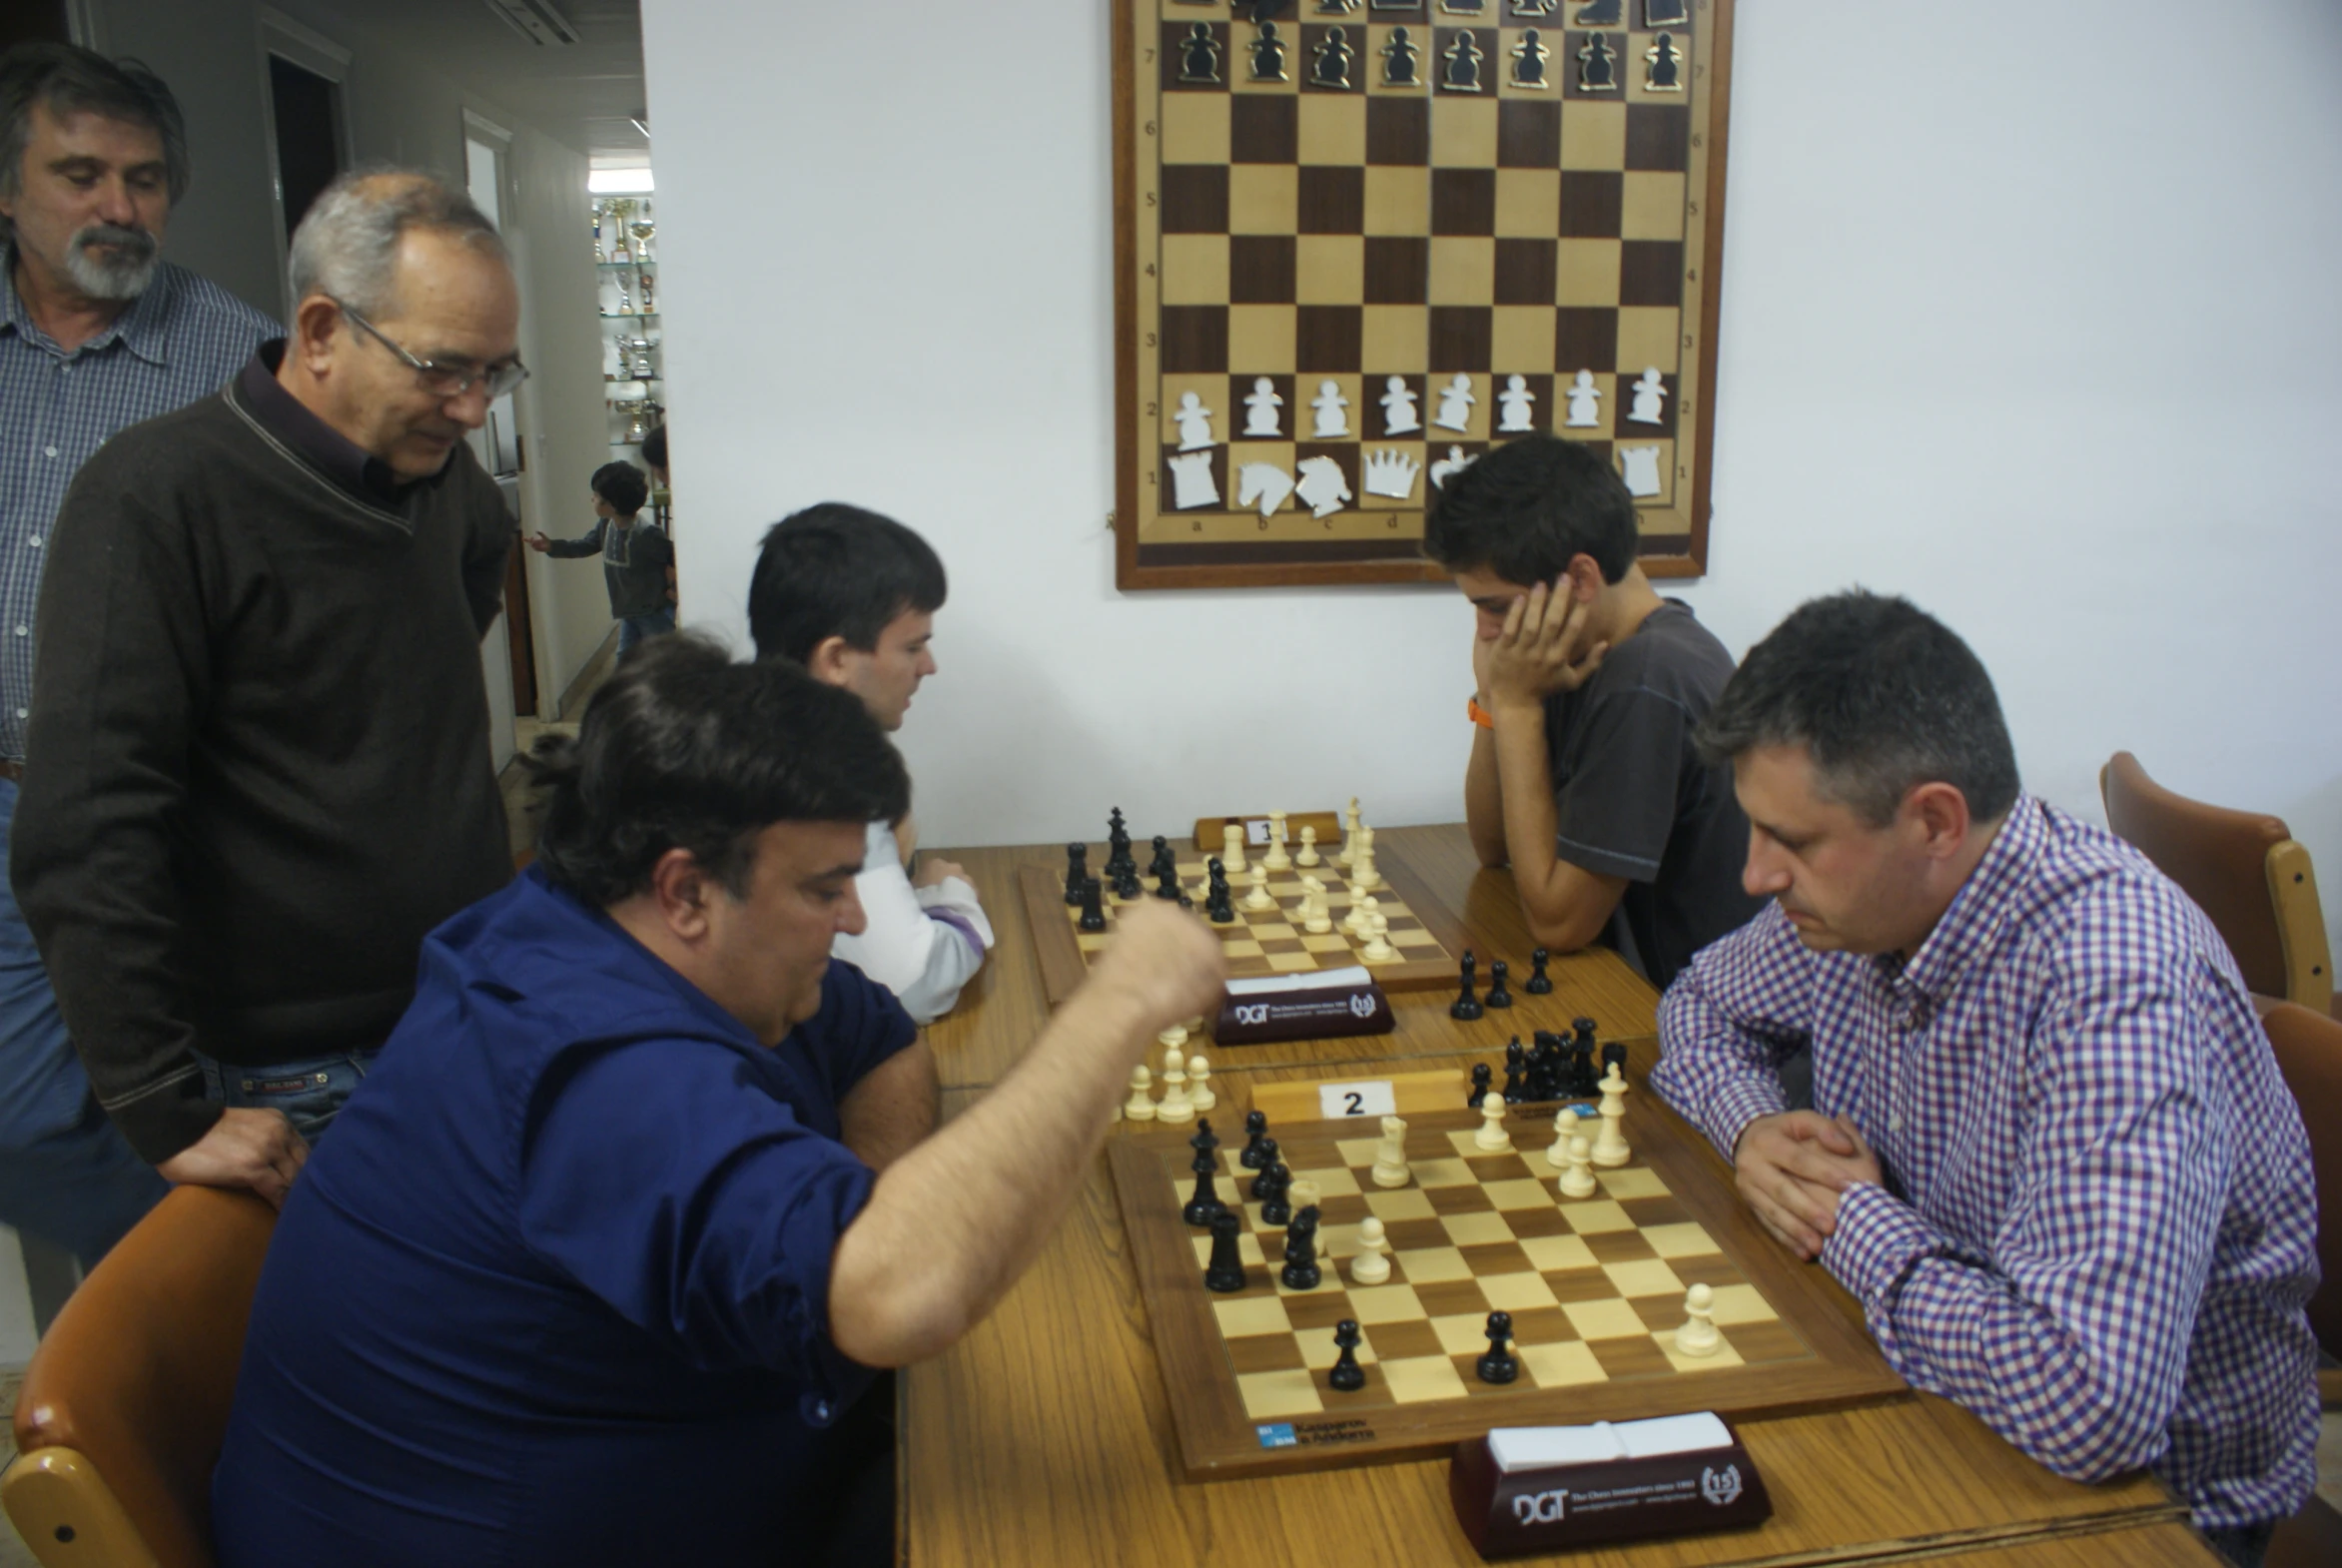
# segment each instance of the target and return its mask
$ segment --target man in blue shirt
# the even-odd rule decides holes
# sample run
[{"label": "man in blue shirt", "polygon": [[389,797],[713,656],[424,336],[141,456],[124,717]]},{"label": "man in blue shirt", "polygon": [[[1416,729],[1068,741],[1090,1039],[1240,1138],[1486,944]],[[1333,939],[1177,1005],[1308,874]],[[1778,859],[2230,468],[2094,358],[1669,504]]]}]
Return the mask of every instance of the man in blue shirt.
[{"label": "man in blue shirt", "polygon": [[[280,333],[267,317],[203,278],[160,260],[169,213],[190,184],[190,158],[180,111],[167,86],[143,68],[63,44],[24,44],[0,56],[0,860],[4,860],[24,769],[32,686],[35,612],[53,521],[72,477],[100,444],[120,430],[215,392],[262,342]],[[0,878],[0,1220],[70,1248],[88,1268],[168,1189],[100,1110],[70,1041],[34,940],[5,880]]]},{"label": "man in blue shirt", "polygon": [[854,889],[869,820],[898,817],[909,803],[903,765],[861,701],[784,661],[739,666],[695,636],[646,643],[590,704],[573,752],[553,765],[537,865],[427,940],[414,1004],[288,1197],[257,1295],[233,1415],[214,1485],[215,1534],[223,1565],[693,1563],[694,1567],[822,1559],[839,1479],[830,1437],[874,1372],[938,1353],[983,1318],[1040,1249],[1098,1151],[1131,1068],[1160,1030],[1217,1003],[1223,970],[1216,938],[1177,911],[1145,910],[997,1090],[933,1135],[933,1085],[901,1006],[828,950],[863,920]]}]

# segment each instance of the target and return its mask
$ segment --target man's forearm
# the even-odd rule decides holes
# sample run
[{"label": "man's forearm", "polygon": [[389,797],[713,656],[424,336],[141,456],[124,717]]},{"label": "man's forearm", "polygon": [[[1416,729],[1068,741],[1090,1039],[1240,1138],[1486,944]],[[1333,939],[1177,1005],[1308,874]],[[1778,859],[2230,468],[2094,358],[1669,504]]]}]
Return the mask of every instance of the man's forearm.
[{"label": "man's forearm", "polygon": [[881,1174],[935,1131],[938,1112],[939,1082],[933,1056],[924,1040],[917,1040],[870,1072],[847,1093],[840,1106],[843,1144],[867,1165]]},{"label": "man's forearm", "polygon": [[1117,992],[1087,987],[1059,1011],[1034,1047],[993,1091],[883,1172],[867,1205],[838,1243],[831,1274],[832,1336],[841,1351],[866,1365],[901,1365],[941,1350],[984,1315],[1025,1268],[1060,1220],[1111,1126],[1111,1110],[1154,1031],[1139,1007]]},{"label": "man's forearm", "polygon": [[1509,862],[1504,819],[1504,794],[1499,771],[1493,730],[1475,724],[1465,783],[1465,798],[1467,830],[1476,855],[1484,867],[1501,868]]}]

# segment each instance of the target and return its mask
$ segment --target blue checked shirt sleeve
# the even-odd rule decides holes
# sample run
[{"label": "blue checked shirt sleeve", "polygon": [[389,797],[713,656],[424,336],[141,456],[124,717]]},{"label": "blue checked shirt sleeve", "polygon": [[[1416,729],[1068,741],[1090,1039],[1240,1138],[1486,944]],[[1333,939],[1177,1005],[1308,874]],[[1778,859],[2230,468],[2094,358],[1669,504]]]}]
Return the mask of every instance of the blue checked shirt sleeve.
[{"label": "blue checked shirt sleeve", "polygon": [[1878,1185],[1849,1191],[1821,1261],[1861,1299],[1882,1352],[1909,1382],[1960,1403],[2013,1444],[2061,1475],[2093,1482],[2151,1462],[2164,1452],[2236,1151],[2234,1126],[2199,1091],[2207,1043],[2192,1023],[2183,960],[2122,927],[2119,913],[2100,909],[2047,960],[2058,979],[2028,1049],[2010,1203],[1995,1234],[1965,1244]]},{"label": "blue checked shirt sleeve", "polygon": [[1697,953],[1663,997],[1659,1015],[1661,1061],[1650,1082],[1670,1105],[1702,1131],[1728,1162],[1748,1123],[1787,1109],[1777,1066],[1808,1040],[1813,1024],[1816,964],[1776,905],[1770,905],[1750,923]]}]

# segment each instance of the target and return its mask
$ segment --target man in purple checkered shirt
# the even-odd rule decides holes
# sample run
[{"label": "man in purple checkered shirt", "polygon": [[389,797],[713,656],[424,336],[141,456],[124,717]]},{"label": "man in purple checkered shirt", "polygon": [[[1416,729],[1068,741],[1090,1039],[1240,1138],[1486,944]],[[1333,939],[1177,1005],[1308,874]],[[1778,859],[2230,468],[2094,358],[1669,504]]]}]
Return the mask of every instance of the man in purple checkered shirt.
[{"label": "man in purple checkered shirt", "polygon": [[[2304,1129],[2232,959],[2204,915],[2134,849],[2020,792],[2012,748],[1987,674],[1956,635],[1903,600],[1855,592],[1807,603],[1748,654],[1699,733],[1708,755],[1730,759],[1752,830],[1745,885],[1774,906],[1697,955],[1663,999],[1657,1089],[1735,1164],[1740,1192],[1770,1231],[1858,1295],[1885,1355],[1912,1384],[1955,1400],[2056,1473],[2089,1481],[2148,1465],[2191,1505],[2196,1523],[2232,1562],[2258,1564],[2272,1528],[2311,1492],[2319,1418],[2306,1302],[2316,1285],[2314,1188]],[[1810,1042],[1815,1110],[1787,1113],[1775,1064]]]}]

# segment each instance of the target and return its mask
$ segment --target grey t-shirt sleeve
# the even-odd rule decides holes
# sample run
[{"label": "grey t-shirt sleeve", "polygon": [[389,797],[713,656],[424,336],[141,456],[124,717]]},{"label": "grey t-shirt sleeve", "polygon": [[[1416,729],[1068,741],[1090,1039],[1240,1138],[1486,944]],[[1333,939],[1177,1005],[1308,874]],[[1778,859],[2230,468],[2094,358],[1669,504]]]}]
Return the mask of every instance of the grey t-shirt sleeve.
[{"label": "grey t-shirt sleeve", "polygon": [[1557,856],[1586,870],[1648,884],[1657,880],[1677,812],[1677,792],[1693,716],[1677,701],[1643,687],[1601,694],[1573,734],[1569,754],[1556,760]]}]

